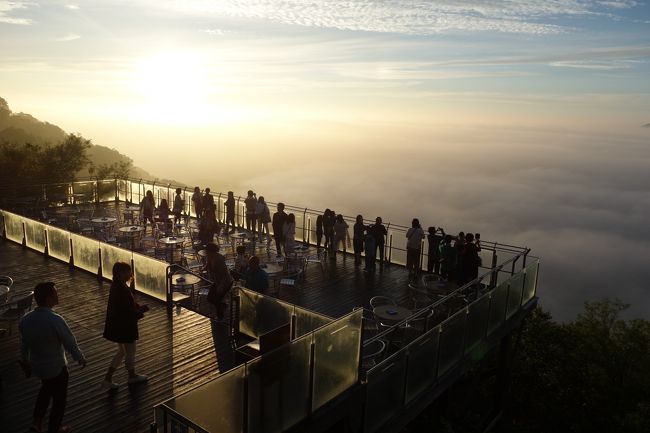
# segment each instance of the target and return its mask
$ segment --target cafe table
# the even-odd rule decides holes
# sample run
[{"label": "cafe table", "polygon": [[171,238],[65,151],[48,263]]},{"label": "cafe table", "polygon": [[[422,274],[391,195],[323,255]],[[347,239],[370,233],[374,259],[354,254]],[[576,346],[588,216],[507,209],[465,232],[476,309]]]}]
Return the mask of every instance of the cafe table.
[{"label": "cafe table", "polygon": [[373,311],[374,316],[382,323],[387,324],[394,324],[402,321],[410,317],[413,313],[410,309],[403,307],[395,305],[382,305],[374,308]]}]

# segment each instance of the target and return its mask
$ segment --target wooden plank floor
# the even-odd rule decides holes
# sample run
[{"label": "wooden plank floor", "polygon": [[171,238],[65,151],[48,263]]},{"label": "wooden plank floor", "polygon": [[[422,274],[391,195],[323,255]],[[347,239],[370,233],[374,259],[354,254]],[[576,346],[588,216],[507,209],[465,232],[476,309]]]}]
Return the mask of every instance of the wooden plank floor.
[{"label": "wooden plank floor", "polygon": [[[60,306],[55,309],[65,317],[89,360],[87,368],[81,371],[75,364],[70,365],[71,376],[65,422],[73,427],[76,432],[148,431],[155,404],[210,380],[233,365],[233,357],[228,344],[226,325],[217,325],[214,334],[207,318],[184,309],[177,310],[170,319],[161,301],[145,299],[152,309],[140,323],[140,341],[137,354],[137,369],[150,376],[149,384],[128,388],[125,384],[113,395],[98,389],[115,347],[101,337],[108,293],[109,282],[99,282],[95,276],[80,270],[71,270],[68,265],[8,241],[0,240],[0,274],[14,277],[16,290],[30,290],[39,281],[55,281],[60,290]],[[296,287],[282,287],[277,295],[281,299],[333,317],[342,316],[358,306],[369,307],[370,297],[378,295],[389,296],[402,306],[412,307],[408,292],[408,274],[404,267],[396,265],[386,266],[369,273],[363,271],[363,265],[356,267],[352,256],[339,253],[336,260],[326,260],[323,271],[317,263],[307,265],[305,279]],[[25,380],[16,362],[18,350],[18,333],[15,329],[11,336],[0,339],[0,371],[4,384],[0,400],[0,418],[3,432],[22,432],[28,429],[39,383],[36,379]],[[123,384],[127,378],[123,369],[115,378]],[[272,257],[276,252],[272,249],[263,253]]]},{"label": "wooden plank floor", "polygon": [[[141,296],[140,301],[147,303],[152,309],[140,323],[140,338],[136,360],[137,370],[150,376],[148,384],[131,387],[126,386],[126,372],[120,368],[114,378],[123,385],[113,394],[100,390],[101,379],[115,350],[114,344],[103,339],[102,335],[109,284],[84,271],[72,270],[66,265],[8,241],[0,240],[0,274],[13,276],[15,290],[31,290],[38,281],[55,281],[59,290],[61,304],[55,309],[66,319],[88,359],[88,366],[83,370],[71,361],[68,401],[64,422],[72,426],[75,432],[146,432],[153,415],[153,406],[161,401],[190,389],[215,377],[221,369],[232,367],[233,358],[227,341],[226,325],[218,325],[214,336],[208,319],[183,309],[168,317],[163,303]],[[33,407],[40,382],[36,379],[25,379],[17,363],[19,348],[19,331],[14,326],[12,334],[0,340],[0,374],[3,384],[0,396],[0,432],[27,432],[30,425]]]}]

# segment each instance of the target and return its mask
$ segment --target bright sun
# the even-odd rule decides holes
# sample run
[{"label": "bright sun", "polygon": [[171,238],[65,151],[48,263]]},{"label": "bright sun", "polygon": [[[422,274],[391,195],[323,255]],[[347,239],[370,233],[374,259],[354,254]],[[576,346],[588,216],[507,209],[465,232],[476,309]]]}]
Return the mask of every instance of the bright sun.
[{"label": "bright sun", "polygon": [[204,123],[210,115],[210,108],[207,103],[208,97],[211,91],[208,79],[207,68],[198,55],[179,53],[166,53],[138,60],[134,65],[133,88],[138,99],[136,111],[140,119],[158,123],[174,123],[178,124],[193,123]]}]

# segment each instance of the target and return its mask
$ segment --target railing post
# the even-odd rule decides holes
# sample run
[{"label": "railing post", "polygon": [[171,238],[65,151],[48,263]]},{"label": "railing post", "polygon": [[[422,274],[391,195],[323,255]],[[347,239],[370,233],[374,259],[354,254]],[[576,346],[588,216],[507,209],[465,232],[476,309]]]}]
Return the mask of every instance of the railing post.
[{"label": "railing post", "polygon": [[[305,232],[306,224],[305,224],[307,208],[305,208],[303,212],[302,237],[303,244],[304,244],[306,239]],[[344,238],[344,245],[346,240]]]},{"label": "railing post", "polygon": [[240,228],[242,227],[242,223],[240,218],[241,214],[240,203],[240,196],[238,196],[236,205],[237,215],[236,214],[238,226]]},{"label": "railing post", "polygon": [[[389,236],[388,251],[388,257],[387,264],[391,264],[392,262],[392,249],[393,251],[392,245],[393,237],[392,232]],[[384,246],[384,253],[386,249],[386,246]]]},{"label": "railing post", "polygon": [[519,256],[515,257],[512,263],[511,272],[510,274],[514,276],[515,270],[516,263],[519,258]]},{"label": "railing post", "polygon": [[217,197],[217,216],[218,221],[222,222],[223,221],[221,217],[221,197],[222,193],[220,191],[219,194]]},{"label": "railing post", "polygon": [[307,243],[309,246],[310,242],[310,235],[312,230],[311,229],[311,217],[308,218],[308,224],[307,239]]},{"label": "railing post", "polygon": [[171,266],[166,267],[166,277],[165,281],[166,281],[165,287],[166,299],[166,307],[168,316],[172,316],[173,311],[173,307],[172,303],[173,299],[171,291],[171,286],[170,282],[171,276]]},{"label": "railing post", "polygon": [[43,253],[45,257],[49,257],[48,240],[48,231],[44,229],[45,245],[44,251]]},{"label": "railing post", "polygon": [[[492,288],[496,286],[498,280],[497,279],[499,270],[496,270],[496,272],[492,272],[491,276],[490,287]],[[496,252],[496,247],[493,251],[491,267],[493,271],[496,267],[498,258]]]},{"label": "railing post", "polygon": [[99,259],[97,275],[98,281],[102,281],[102,255],[101,248],[98,248],[98,255]]}]

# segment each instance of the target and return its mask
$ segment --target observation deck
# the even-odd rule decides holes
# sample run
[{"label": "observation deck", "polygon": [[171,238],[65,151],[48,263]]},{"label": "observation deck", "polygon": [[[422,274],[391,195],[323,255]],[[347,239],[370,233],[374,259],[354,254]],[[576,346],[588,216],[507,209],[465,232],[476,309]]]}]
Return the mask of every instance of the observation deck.
[{"label": "observation deck", "polygon": [[[177,272],[193,275],[209,283],[191,264],[195,257],[190,232],[187,253],[174,250],[170,256],[151,254],[143,244],[134,249],[131,239],[114,236],[103,228],[84,233],[73,221],[88,212],[117,218],[116,227],[124,223],[127,203],[139,203],[146,191],[153,190],[157,206],[163,198],[172,203],[176,187],[134,180],[111,179],[26,187],[5,199],[1,210],[4,241],[0,243],[0,274],[11,275],[22,290],[32,289],[36,282],[53,280],[61,290],[61,305],[56,309],[68,320],[90,362],[84,371],[72,367],[66,422],[77,431],[242,432],[316,431],[397,432],[474,370],[498,368],[491,415],[498,414],[500,401],[507,386],[507,369],[514,353],[510,338],[537,303],[536,291],[539,260],[526,248],[482,241],[480,277],[459,287],[423,273],[417,284],[407,284],[405,226],[387,223],[386,264],[369,273],[356,266],[352,254],[338,253],[333,261],[315,247],[315,219],[322,212],[288,205],[286,211],[296,214],[296,242],[306,248],[295,255],[304,258],[299,274],[281,274],[269,293],[262,294],[237,286],[230,298],[226,322],[214,323],[199,290],[189,293],[173,281]],[[142,323],[137,359],[138,368],[152,377],[144,387],[123,387],[114,396],[98,389],[114,347],[101,337],[111,269],[116,260],[133,263],[136,289],[152,309]],[[1,341],[0,375],[4,378],[0,419],[9,420],[9,431],[23,431],[28,427],[37,383],[22,380],[17,364],[18,334],[17,328]],[[243,359],[235,349],[251,340],[263,340],[283,325],[289,329],[287,339],[258,355]],[[257,242],[246,249],[272,263],[277,255],[273,246]],[[183,238],[194,220],[189,191],[181,187],[185,201],[186,229],[176,234]],[[229,259],[237,241],[221,234],[216,239]],[[372,309],[370,301],[377,297],[388,297],[397,308]],[[216,193],[217,219],[225,219],[225,195]],[[244,199],[237,197],[236,221],[240,229],[244,224]],[[428,261],[423,247],[419,267]],[[282,284],[283,277],[294,277],[291,284]],[[277,203],[267,202],[273,214]],[[403,319],[397,312],[407,310]]]}]

